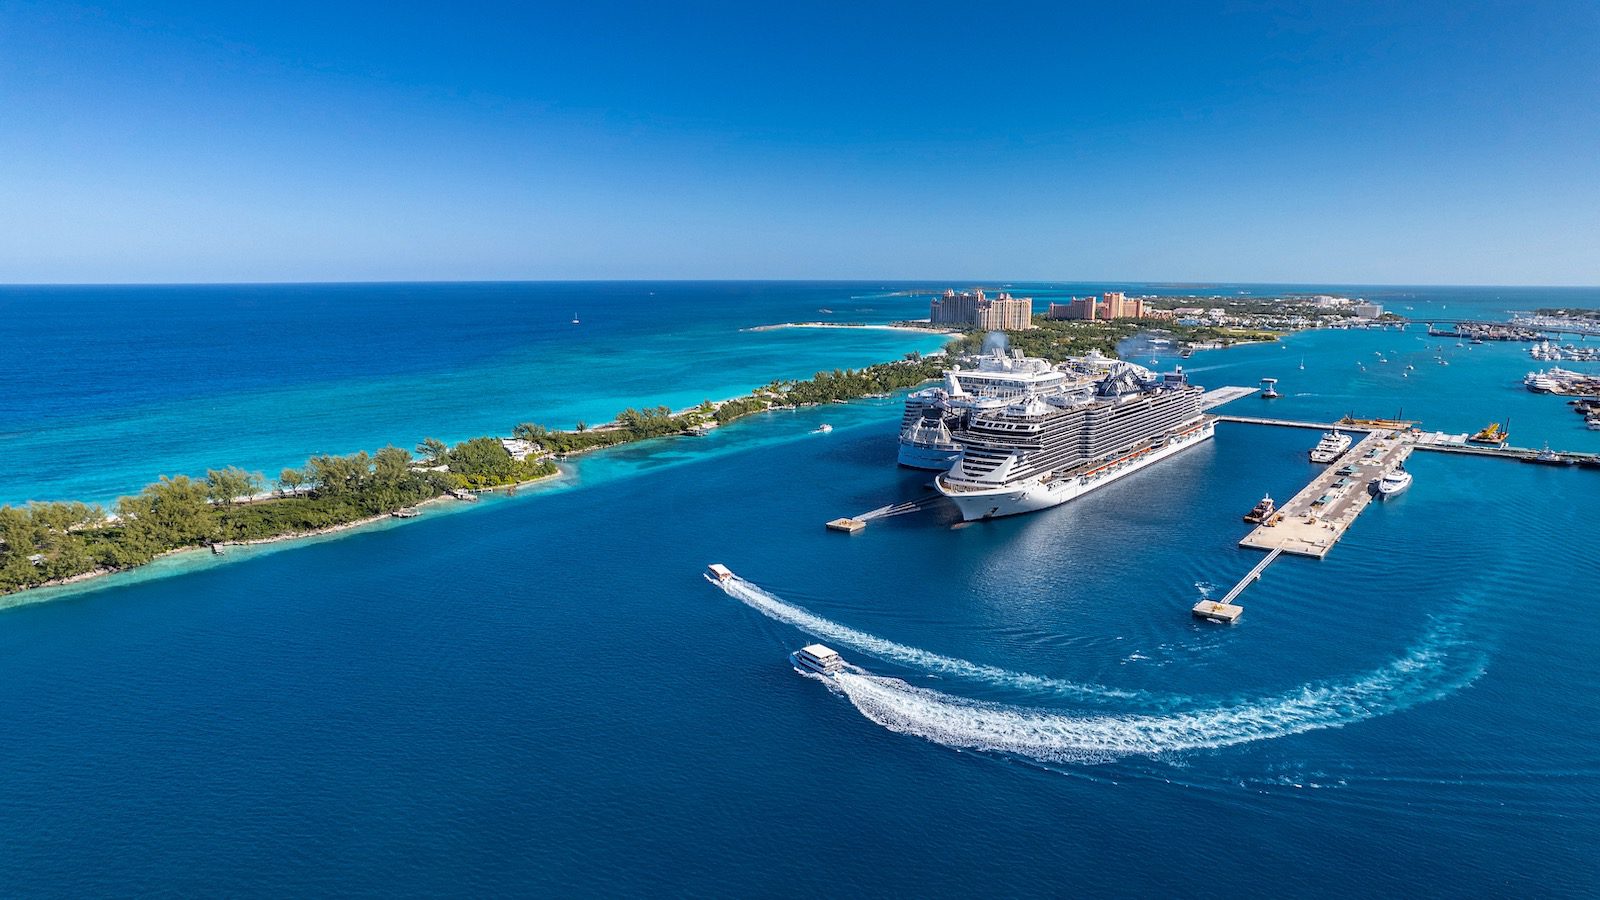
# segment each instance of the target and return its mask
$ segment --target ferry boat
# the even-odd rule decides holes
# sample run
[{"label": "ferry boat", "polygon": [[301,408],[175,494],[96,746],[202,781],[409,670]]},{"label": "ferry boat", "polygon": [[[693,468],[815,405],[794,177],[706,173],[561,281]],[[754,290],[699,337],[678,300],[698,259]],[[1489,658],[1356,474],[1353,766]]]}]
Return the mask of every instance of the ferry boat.
[{"label": "ferry boat", "polygon": [[798,668],[816,673],[829,678],[844,670],[845,664],[837,652],[821,644],[811,644],[793,652],[790,656],[791,662]]},{"label": "ferry boat", "polygon": [[720,564],[709,564],[706,577],[717,583],[725,583],[733,579],[734,575],[726,566]]},{"label": "ferry boat", "polygon": [[1351,436],[1341,432],[1336,427],[1333,431],[1324,433],[1318,444],[1308,452],[1310,461],[1314,463],[1330,463],[1336,460],[1348,450],[1353,442]]},{"label": "ferry boat", "polygon": [[1376,484],[1376,497],[1381,500],[1387,500],[1405,491],[1411,485],[1413,478],[1412,474],[1402,468],[1398,468],[1383,476]]},{"label": "ferry boat", "polygon": [[1468,438],[1469,442],[1484,444],[1500,445],[1509,440],[1508,421],[1504,426],[1498,423],[1491,422],[1488,426]]},{"label": "ferry boat", "polygon": [[1189,384],[1181,371],[1159,376],[1133,364],[1118,363],[1098,382],[1044,396],[1029,393],[1015,399],[994,398],[977,405],[953,437],[963,447],[959,459],[933,482],[936,490],[956,504],[965,520],[973,521],[1030,512],[1057,506],[1213,437],[1216,420],[1204,415],[1200,406],[1203,389]]},{"label": "ferry boat", "polygon": [[974,369],[963,369],[959,364],[946,372],[944,384],[911,393],[907,398],[901,422],[898,461],[904,467],[945,472],[959,459],[962,447],[952,434],[969,418],[976,407],[990,400],[1010,400],[1030,394],[1047,398],[1082,383],[1113,361],[1095,352],[1083,358],[1077,368],[1055,366],[1045,359],[1025,357],[1018,351],[1008,355],[997,349],[978,358]]},{"label": "ferry boat", "polygon": [[1276,511],[1275,504],[1270,495],[1264,495],[1261,501],[1256,504],[1254,508],[1242,517],[1244,522],[1258,524],[1266,521]]}]

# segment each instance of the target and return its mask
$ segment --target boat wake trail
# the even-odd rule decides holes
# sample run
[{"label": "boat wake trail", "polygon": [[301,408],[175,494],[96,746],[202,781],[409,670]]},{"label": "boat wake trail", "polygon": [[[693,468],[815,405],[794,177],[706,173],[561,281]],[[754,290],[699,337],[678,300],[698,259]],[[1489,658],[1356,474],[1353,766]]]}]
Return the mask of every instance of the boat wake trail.
[{"label": "boat wake trail", "polygon": [[[1278,695],[1225,700],[1186,697],[1169,701],[1182,707],[1156,711],[1075,713],[963,698],[851,667],[828,680],[869,720],[888,729],[954,748],[1011,754],[1049,763],[1095,763],[1133,755],[1154,757],[1193,750],[1221,748],[1356,723],[1444,697],[1474,682],[1487,665],[1483,653],[1471,650],[1460,636],[1460,620],[1441,620],[1401,657],[1355,678],[1310,684]],[[736,577],[720,586],[730,595],[773,618],[816,635],[907,666],[1002,685],[1099,701],[1144,699],[1147,695],[1032,675],[943,656],[879,638],[814,615]]]},{"label": "boat wake trail", "polygon": [[955,748],[1006,753],[1052,763],[1104,763],[1127,755],[1155,756],[1193,750],[1221,748],[1355,723],[1437,699],[1471,683],[1484,670],[1481,658],[1463,667],[1449,658],[1448,649],[1457,642],[1442,628],[1405,656],[1351,681],[1309,685],[1281,695],[1163,714],[1071,714],[960,698],[886,677],[843,671],[834,678],[838,688],[865,717],[887,729]]},{"label": "boat wake trail", "polygon": [[824,618],[787,602],[736,576],[717,584],[728,594],[769,617],[821,638],[854,648],[877,657],[932,673],[954,676],[1005,687],[1094,701],[1155,701],[1161,699],[1143,692],[1119,690],[1099,685],[1083,684],[1020,672],[941,655],[881,638]]}]

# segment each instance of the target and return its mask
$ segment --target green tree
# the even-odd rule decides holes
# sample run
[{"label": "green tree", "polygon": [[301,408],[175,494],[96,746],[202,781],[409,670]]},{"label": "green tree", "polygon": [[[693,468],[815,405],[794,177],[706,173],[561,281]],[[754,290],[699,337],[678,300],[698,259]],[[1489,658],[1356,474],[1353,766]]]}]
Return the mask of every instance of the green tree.
[{"label": "green tree", "polygon": [[221,470],[208,470],[205,484],[208,497],[215,504],[225,506],[232,505],[237,499],[251,497],[260,491],[264,480],[260,473],[248,473],[235,465]]},{"label": "green tree", "polygon": [[119,499],[117,509],[122,526],[121,548],[126,552],[117,560],[122,564],[145,561],[166,550],[201,544],[215,535],[216,520],[207,499],[206,485],[183,476],[169,479],[164,475],[159,482],[147,486],[139,495]]},{"label": "green tree", "polygon": [[418,444],[416,452],[434,466],[445,465],[450,448],[443,441],[429,437]]},{"label": "green tree", "polygon": [[293,468],[284,468],[278,477],[279,491],[292,495],[297,494],[300,488],[305,482],[305,476],[300,470]]},{"label": "green tree", "polygon": [[513,437],[519,439],[542,445],[544,444],[549,434],[549,430],[545,426],[532,423],[520,423],[513,428]]}]

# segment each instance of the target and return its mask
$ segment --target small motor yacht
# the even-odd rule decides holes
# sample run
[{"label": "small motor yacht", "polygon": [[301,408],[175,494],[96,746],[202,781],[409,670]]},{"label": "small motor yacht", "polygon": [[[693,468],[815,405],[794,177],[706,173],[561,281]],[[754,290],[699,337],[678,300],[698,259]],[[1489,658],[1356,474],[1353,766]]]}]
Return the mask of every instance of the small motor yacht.
[{"label": "small motor yacht", "polygon": [[1398,468],[1393,471],[1384,475],[1376,484],[1376,494],[1379,500],[1387,500],[1405,491],[1411,485],[1413,478],[1412,474],[1402,468]]}]

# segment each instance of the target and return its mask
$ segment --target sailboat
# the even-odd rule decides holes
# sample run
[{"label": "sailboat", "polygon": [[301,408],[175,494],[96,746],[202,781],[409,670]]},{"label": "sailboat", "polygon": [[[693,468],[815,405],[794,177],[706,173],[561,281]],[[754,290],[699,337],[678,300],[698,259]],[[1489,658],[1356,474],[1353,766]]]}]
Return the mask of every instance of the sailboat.
[{"label": "sailboat", "polygon": [[1303,356],[1298,367],[1301,371],[1305,370],[1305,364]]},{"label": "sailboat", "polygon": [[575,311],[571,323],[573,325],[579,325],[580,321],[576,312]]}]

